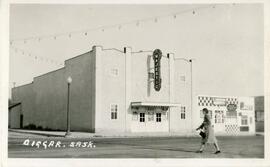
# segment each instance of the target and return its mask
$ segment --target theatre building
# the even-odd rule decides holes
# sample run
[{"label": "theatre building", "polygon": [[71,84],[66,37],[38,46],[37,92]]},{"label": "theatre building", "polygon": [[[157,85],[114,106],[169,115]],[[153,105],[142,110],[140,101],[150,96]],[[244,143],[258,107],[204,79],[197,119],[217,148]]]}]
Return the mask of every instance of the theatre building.
[{"label": "theatre building", "polygon": [[76,131],[103,132],[180,132],[187,133],[191,132],[192,128],[191,114],[190,69],[191,62],[174,58],[179,56],[175,55],[163,50],[147,51],[134,52],[131,48],[127,47],[122,50],[114,49],[105,49],[100,46],[94,46],[91,51],[65,61],[64,67],[59,69],[34,78],[32,83],[16,87],[12,89],[12,101],[18,105],[11,108],[9,116],[9,124],[10,128],[22,128],[26,126],[33,125],[41,129],[66,130],[67,126],[67,106],[68,89],[67,78],[71,76],[72,80],[70,84],[69,106],[71,125],[71,130]]}]

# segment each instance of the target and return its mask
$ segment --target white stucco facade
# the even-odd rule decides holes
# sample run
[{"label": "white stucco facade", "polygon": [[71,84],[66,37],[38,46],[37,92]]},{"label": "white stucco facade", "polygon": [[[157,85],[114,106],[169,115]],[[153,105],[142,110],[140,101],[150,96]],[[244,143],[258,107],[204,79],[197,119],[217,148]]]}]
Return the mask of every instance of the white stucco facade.
[{"label": "white stucco facade", "polygon": [[[148,52],[150,51],[133,52],[131,47],[125,47],[124,52],[114,49],[104,49],[100,47],[100,54],[96,54],[99,56],[99,63],[97,60],[97,66],[102,67],[100,73],[96,75],[100,78],[96,80],[98,86],[96,91],[98,92],[96,104],[100,106],[100,108],[96,110],[96,131],[101,132],[111,131],[122,132],[184,132],[182,133],[191,132],[190,112],[190,100],[184,101],[180,101],[183,99],[190,98],[190,86],[187,86],[189,81],[189,65],[187,62],[179,61],[175,62],[174,55],[172,54],[163,53],[160,64],[160,70],[162,81],[160,92],[154,89],[154,80],[149,73],[154,73],[153,52]],[[116,119],[112,111],[117,106]],[[180,77],[185,77],[184,81],[179,80]],[[179,92],[174,91],[176,86]],[[182,118],[181,115],[181,109],[182,111]]]}]

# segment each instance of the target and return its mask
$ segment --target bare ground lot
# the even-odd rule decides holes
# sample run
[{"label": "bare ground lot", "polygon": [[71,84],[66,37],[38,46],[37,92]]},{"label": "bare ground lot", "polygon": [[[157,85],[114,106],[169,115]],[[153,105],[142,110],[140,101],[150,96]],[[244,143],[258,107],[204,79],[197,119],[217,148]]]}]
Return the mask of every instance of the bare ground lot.
[{"label": "bare ground lot", "polygon": [[[74,138],[52,137],[47,137],[25,134],[21,134],[14,132],[9,132],[8,145],[8,154],[9,158],[264,158],[264,136],[250,136],[228,137],[217,137],[222,153],[217,155],[213,154],[214,150],[213,146],[207,146],[204,153],[194,153],[199,148],[200,142],[200,138],[196,137],[146,137],[110,138]],[[36,146],[24,146],[23,143],[26,139],[30,139],[30,141],[37,141],[46,142],[54,141],[55,144],[59,140],[61,143],[61,147],[55,148],[55,145],[52,147],[44,149],[44,147],[37,148]],[[79,147],[75,148],[70,146],[71,142],[87,142],[90,141],[96,146],[91,148],[90,147],[86,148]]]}]

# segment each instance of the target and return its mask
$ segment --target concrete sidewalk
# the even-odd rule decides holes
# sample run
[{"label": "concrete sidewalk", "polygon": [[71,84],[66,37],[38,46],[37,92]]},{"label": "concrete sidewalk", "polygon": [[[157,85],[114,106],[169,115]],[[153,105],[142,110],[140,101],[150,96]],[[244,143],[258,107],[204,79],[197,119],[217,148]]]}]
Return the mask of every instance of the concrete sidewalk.
[{"label": "concrete sidewalk", "polygon": [[[71,136],[68,137],[71,138],[101,138],[99,137],[106,138],[132,138],[151,137],[200,137],[198,133],[199,132],[188,132],[184,133],[168,132],[150,132],[152,133],[146,132],[135,132],[131,133],[131,132],[122,133],[118,133],[112,132],[114,133],[106,132],[100,133],[80,132],[71,132]],[[9,129],[10,132],[14,132],[24,134],[28,134],[40,136],[49,137],[65,137],[65,131],[45,131],[35,130],[15,129]],[[264,136],[264,133],[259,132],[254,135],[258,136]],[[242,135],[218,135],[217,133],[217,136],[244,136]]]},{"label": "concrete sidewalk", "polygon": [[[163,132],[158,132],[146,133],[148,132],[142,133],[107,133],[109,132],[104,133],[100,133],[80,132],[71,132],[71,136],[68,137],[71,138],[100,138],[98,137],[107,138],[117,138],[128,137],[133,138],[138,137],[136,138],[145,137],[168,137],[172,136],[187,137],[193,137],[198,136],[199,138],[199,135],[195,133],[191,134],[192,133],[183,133]],[[9,129],[9,132],[14,132],[24,134],[28,134],[40,136],[49,137],[65,137],[65,131],[45,131],[35,130],[15,129]]]}]

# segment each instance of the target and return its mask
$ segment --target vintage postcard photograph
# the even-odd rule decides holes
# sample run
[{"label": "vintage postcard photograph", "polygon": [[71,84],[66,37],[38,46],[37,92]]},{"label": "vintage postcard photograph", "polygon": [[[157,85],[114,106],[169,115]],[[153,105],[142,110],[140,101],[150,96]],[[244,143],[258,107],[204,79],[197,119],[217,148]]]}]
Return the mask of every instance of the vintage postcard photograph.
[{"label": "vintage postcard photograph", "polygon": [[189,160],[196,159],[265,159],[265,132],[264,37],[264,3],[242,3],[134,4],[30,4],[10,3],[9,8],[9,81],[8,110],[8,159],[46,159],[50,158],[81,159],[179,159]]}]

